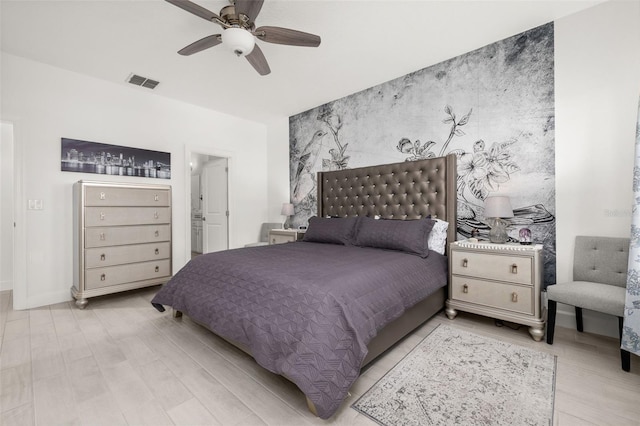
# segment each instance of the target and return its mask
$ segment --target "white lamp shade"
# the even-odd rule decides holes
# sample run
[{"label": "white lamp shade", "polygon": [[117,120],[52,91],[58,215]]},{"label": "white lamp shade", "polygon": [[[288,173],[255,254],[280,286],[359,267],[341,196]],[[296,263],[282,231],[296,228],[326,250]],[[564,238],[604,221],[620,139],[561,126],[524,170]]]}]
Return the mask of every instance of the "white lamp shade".
[{"label": "white lamp shade", "polygon": [[485,209],[484,214],[485,218],[503,218],[514,217],[513,212],[509,197],[507,196],[490,196],[485,199],[484,205]]},{"label": "white lamp shade", "polygon": [[281,213],[281,215],[287,216],[291,216],[294,215],[294,205],[290,203],[283,203]]},{"label": "white lamp shade", "polygon": [[223,45],[239,56],[245,56],[251,53],[255,45],[255,37],[247,30],[240,28],[232,28],[224,29],[221,36]]}]

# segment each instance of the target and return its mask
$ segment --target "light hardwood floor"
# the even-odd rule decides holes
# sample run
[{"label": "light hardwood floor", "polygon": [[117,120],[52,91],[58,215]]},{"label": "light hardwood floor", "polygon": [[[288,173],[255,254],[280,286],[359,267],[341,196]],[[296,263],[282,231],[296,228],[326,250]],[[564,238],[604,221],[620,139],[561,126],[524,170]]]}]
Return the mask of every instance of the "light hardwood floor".
[{"label": "light hardwood floor", "polygon": [[558,327],[553,346],[532,341],[524,327],[518,330],[496,326],[493,320],[463,313],[451,322],[441,312],[367,369],[353,387],[351,396],[332,419],[325,421],[315,418],[307,411],[304,398],[294,385],[258,366],[252,359],[187,318],[175,320],[168,311],[160,315],[149,303],[158,287],[91,299],[86,310],[79,310],[70,302],[24,311],[12,310],[9,291],[0,293],[0,425],[172,425],[309,425],[314,424],[375,425],[372,421],[349,407],[353,402],[440,323],[448,324],[557,355],[557,368],[554,423],[558,425],[640,425],[640,358],[632,355],[632,371],[628,373],[621,371],[617,340]]}]

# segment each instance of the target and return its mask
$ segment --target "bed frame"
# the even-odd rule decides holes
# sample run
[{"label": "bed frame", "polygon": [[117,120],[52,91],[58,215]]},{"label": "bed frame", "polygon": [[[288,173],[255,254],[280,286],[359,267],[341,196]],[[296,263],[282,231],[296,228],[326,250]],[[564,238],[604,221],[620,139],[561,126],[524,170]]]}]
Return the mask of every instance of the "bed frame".
[{"label": "bed frame", "polygon": [[[450,223],[448,231],[448,242],[456,241],[456,211],[457,207],[456,172],[456,156],[452,154],[444,157],[335,171],[317,172],[318,217],[335,216],[341,217],[354,216],[379,216],[386,219],[417,219],[429,216],[445,220]],[[362,363],[364,367],[427,320],[444,308],[448,290],[445,286],[411,308],[400,317],[385,327],[368,345],[368,354]],[[316,408],[307,397],[307,404],[311,412],[317,416]],[[247,348],[236,342],[228,342],[251,355]],[[173,310],[175,318],[181,316],[181,312]]]}]

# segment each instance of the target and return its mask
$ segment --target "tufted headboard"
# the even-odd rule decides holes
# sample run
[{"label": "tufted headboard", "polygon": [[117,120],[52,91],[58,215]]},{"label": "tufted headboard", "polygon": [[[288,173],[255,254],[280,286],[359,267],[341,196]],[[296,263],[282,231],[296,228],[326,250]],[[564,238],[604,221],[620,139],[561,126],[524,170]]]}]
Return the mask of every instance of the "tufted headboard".
[{"label": "tufted headboard", "polygon": [[445,220],[450,223],[448,234],[448,242],[456,241],[456,213],[457,206],[456,171],[456,156],[452,154],[443,157],[334,171],[318,172],[318,217],[333,216],[380,216],[387,219],[416,219],[428,216]]}]

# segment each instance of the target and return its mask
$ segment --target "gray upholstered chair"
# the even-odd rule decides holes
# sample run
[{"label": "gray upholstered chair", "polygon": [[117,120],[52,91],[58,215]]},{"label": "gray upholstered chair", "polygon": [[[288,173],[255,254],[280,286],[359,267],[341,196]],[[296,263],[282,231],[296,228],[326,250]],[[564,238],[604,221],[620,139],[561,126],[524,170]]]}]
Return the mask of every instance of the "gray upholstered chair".
[{"label": "gray upholstered chair", "polygon": [[[573,281],[554,285],[547,287],[548,303],[547,344],[553,344],[557,302],[574,306],[578,331],[583,332],[582,309],[589,309],[618,317],[620,337],[622,332],[630,239],[626,238],[598,237],[587,236],[576,236],[575,243],[573,273]],[[621,349],[621,358],[622,370],[630,371],[630,352]]]},{"label": "gray upholstered chair", "polygon": [[259,242],[247,244],[246,243],[245,247],[253,247],[257,246],[268,245],[269,231],[273,229],[278,229],[282,228],[282,223],[263,223],[261,226]]}]

